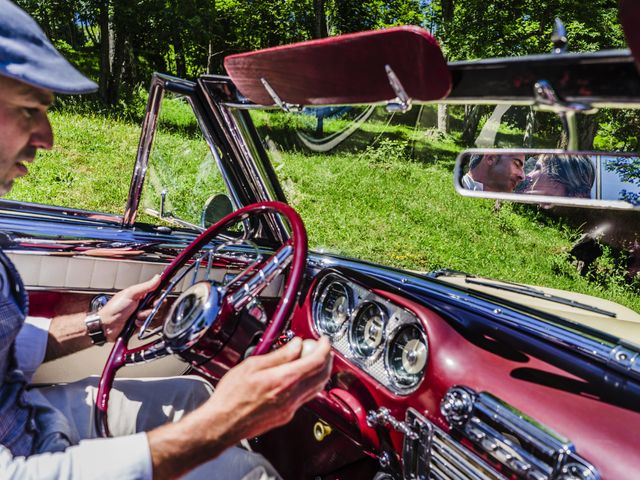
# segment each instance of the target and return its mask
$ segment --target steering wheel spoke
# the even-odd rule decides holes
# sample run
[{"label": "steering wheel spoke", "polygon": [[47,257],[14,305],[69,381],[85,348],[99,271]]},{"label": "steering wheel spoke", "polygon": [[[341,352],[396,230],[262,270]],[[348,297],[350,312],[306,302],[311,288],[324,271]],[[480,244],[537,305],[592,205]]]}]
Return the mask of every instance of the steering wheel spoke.
[{"label": "steering wheel spoke", "polygon": [[146,363],[166,356],[171,353],[168,348],[163,338],[159,338],[154,341],[127,351],[123,356],[124,365],[128,366]]},{"label": "steering wheel spoke", "polygon": [[236,289],[227,298],[234,311],[238,312],[251,302],[280,274],[289,266],[293,258],[294,248],[290,242],[286,242],[272,255],[264,262]]}]

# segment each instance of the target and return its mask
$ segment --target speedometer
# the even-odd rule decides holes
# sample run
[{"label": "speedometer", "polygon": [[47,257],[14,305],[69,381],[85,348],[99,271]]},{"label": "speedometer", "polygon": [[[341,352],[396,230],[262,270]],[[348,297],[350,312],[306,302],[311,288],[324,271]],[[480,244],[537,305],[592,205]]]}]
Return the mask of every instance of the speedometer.
[{"label": "speedometer", "polygon": [[384,340],[384,331],[386,323],[387,315],[383,308],[378,304],[374,302],[367,302],[362,305],[357,314],[351,326],[350,333],[350,339],[352,347],[357,354],[362,357],[367,359],[376,357],[379,352],[379,348]]},{"label": "speedometer", "polygon": [[398,388],[405,389],[411,389],[417,386],[422,378],[427,362],[428,352],[428,348],[425,335],[421,328],[416,324],[402,326],[396,331],[391,340],[386,355],[386,366],[389,375],[393,382]]},{"label": "speedometer", "polygon": [[332,338],[338,334],[349,317],[351,313],[352,305],[352,297],[351,290],[343,283],[339,281],[333,281],[327,285],[319,299],[319,303],[316,310],[316,326],[320,332]]}]

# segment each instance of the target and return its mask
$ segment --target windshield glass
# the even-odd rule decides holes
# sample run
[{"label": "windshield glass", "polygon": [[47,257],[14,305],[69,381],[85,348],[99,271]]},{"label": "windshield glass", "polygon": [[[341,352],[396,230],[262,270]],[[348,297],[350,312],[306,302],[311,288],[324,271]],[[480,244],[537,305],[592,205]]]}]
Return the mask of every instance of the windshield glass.
[{"label": "windshield glass", "polygon": [[[250,114],[281,182],[287,199],[302,215],[309,233],[311,249],[372,261],[376,263],[422,272],[450,269],[490,278],[569,291],[606,299],[629,307],[631,313],[640,311],[638,268],[637,213],[535,206],[458,196],[453,185],[453,166],[458,152],[469,147],[514,147],[557,148],[562,140],[562,127],[557,115],[532,111],[529,107],[489,106],[442,106],[416,105],[406,113],[389,113],[381,106],[306,108],[300,113],[285,113],[279,110],[250,110]],[[611,132],[600,130],[599,136],[591,139],[595,148],[612,149]]]},{"label": "windshield glass", "polygon": [[188,97],[165,92],[160,108],[158,120],[148,164],[138,219],[151,223],[158,223],[159,218],[169,224],[176,223],[180,226],[200,225],[203,211],[208,199],[217,194],[228,193],[210,148],[203,136]]}]

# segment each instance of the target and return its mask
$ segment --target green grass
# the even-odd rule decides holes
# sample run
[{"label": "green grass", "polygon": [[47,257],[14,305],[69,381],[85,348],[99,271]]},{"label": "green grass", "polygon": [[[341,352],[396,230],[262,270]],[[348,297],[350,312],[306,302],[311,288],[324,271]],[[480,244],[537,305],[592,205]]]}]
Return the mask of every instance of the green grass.
[{"label": "green grass", "polygon": [[55,112],[51,112],[50,117],[55,137],[55,144],[53,150],[39,152],[35,162],[29,166],[29,175],[24,179],[18,180],[7,198],[30,202],[45,203],[69,207],[79,207],[102,212],[123,214],[140,133],[139,126],[122,122],[116,122],[102,116],[93,116]]},{"label": "green grass", "polygon": [[281,171],[289,188],[285,193],[304,219],[312,248],[412,270],[427,271],[442,268],[450,268],[499,279],[554,287],[607,298],[640,311],[640,300],[620,276],[608,275],[605,283],[591,281],[577,274],[567,258],[567,253],[576,237],[576,233],[562,226],[534,221],[530,215],[517,213],[512,205],[505,204],[496,210],[495,202],[458,196],[454,193],[450,170],[441,166],[402,162],[392,159],[383,161],[363,155],[340,155],[321,159],[300,154],[288,154],[284,159]]},{"label": "green grass", "polygon": [[[457,133],[447,137],[438,136],[433,130],[412,128],[395,117],[390,121],[376,115],[335,154],[307,154],[288,136],[293,126],[279,113],[252,112],[260,131],[284,148],[274,165],[289,201],[301,214],[307,226],[311,248],[413,270],[427,271],[445,267],[500,279],[565,289],[606,298],[640,311],[638,290],[627,285],[612,255],[605,255],[596,267],[596,275],[590,278],[579,276],[566,255],[577,236],[577,232],[529,208],[507,204],[496,209],[495,202],[461,197],[454,192],[452,181],[453,160],[460,149]],[[17,182],[9,198],[123,214],[139,136],[139,126],[97,115],[83,115],[58,111],[51,114],[57,145],[51,152],[42,152],[31,167],[29,176]],[[159,193],[163,186],[169,190],[167,208],[182,218],[196,223],[205,198],[224,189],[210,154],[186,113],[187,104],[168,98],[170,107],[166,109],[151,162],[143,205],[158,209]],[[307,116],[298,116],[293,121],[310,133],[315,128]],[[338,131],[346,125],[343,120],[325,121],[325,132]],[[507,128],[503,134],[518,134]],[[141,220],[155,221],[141,214]]]}]

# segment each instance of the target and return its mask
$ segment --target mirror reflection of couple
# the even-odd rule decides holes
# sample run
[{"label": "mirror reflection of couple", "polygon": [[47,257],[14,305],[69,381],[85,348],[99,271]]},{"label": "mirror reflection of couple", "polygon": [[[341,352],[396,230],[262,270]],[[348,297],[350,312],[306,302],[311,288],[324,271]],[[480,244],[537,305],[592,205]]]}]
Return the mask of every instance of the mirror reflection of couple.
[{"label": "mirror reflection of couple", "polygon": [[471,155],[468,172],[462,177],[462,187],[471,190],[480,190],[498,192],[506,192],[579,198],[590,198],[595,178],[595,169],[588,157],[581,155],[557,154],[542,154],[526,159],[524,154],[520,153],[511,154],[503,153],[499,154],[477,154]]}]

